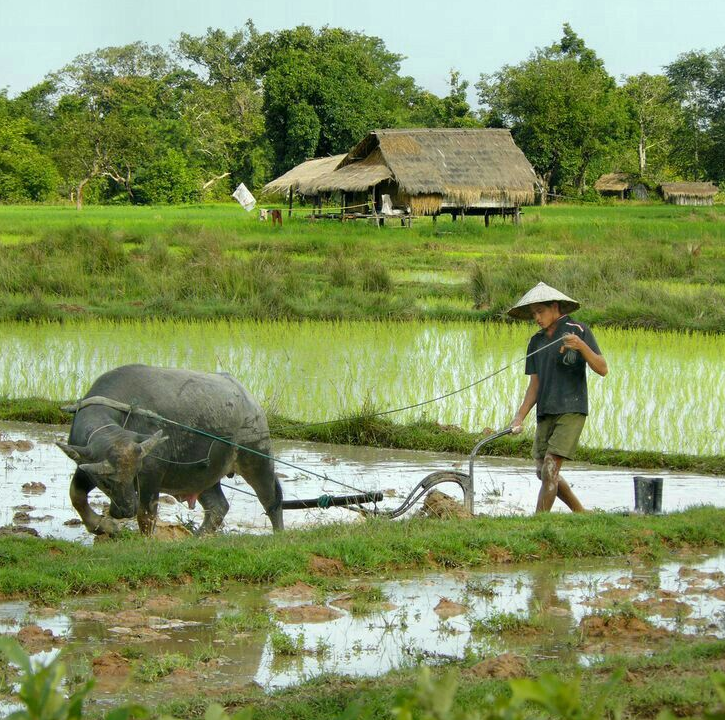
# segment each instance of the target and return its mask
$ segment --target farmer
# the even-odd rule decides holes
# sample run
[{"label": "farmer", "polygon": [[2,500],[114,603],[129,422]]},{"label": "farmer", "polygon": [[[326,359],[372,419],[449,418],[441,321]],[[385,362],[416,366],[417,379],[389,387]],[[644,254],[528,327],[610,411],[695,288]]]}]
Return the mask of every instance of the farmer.
[{"label": "farmer", "polygon": [[572,460],[588,413],[588,404],[586,370],[587,365],[600,376],[605,376],[609,370],[590,328],[580,322],[574,322],[567,314],[579,309],[579,303],[541,281],[520,299],[508,314],[517,319],[534,319],[541,329],[529,340],[525,372],[531,378],[522,403],[511,423],[512,433],[522,433],[524,419],[536,404],[537,426],[533,449],[533,455],[541,485],[536,508],[537,513],[550,511],[556,498],[560,498],[573,512],[582,512],[584,508],[560,473],[563,459]]}]

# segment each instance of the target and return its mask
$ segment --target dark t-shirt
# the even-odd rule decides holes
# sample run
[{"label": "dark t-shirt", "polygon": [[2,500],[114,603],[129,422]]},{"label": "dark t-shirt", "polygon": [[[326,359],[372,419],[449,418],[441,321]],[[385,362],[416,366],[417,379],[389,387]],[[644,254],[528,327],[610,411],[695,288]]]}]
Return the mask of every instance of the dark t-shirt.
[{"label": "dark t-shirt", "polygon": [[[560,353],[561,343],[556,343],[526,359],[525,371],[527,375],[537,374],[539,382],[536,406],[537,419],[547,415],[569,413],[577,413],[588,414],[588,401],[586,373],[587,364],[579,351],[571,351]],[[558,321],[553,335],[548,337],[545,330],[538,331],[530,340],[527,351],[527,355],[569,333],[577,334],[597,354],[602,354],[590,329],[582,323],[573,321],[569,316],[562,316]]]}]

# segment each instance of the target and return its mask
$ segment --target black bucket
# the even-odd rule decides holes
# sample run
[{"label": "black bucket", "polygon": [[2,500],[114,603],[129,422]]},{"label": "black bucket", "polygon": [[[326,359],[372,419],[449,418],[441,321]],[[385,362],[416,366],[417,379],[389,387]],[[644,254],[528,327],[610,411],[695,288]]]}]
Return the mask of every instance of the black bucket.
[{"label": "black bucket", "polygon": [[635,511],[647,514],[660,513],[662,510],[662,496],[663,478],[659,477],[654,477],[634,476]]}]

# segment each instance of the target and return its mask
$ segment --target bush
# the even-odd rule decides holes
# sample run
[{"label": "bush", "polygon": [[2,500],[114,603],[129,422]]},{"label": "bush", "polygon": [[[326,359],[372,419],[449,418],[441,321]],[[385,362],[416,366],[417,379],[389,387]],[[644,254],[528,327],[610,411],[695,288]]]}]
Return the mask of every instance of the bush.
[{"label": "bush", "polygon": [[392,280],[387,269],[382,263],[377,261],[363,263],[360,268],[361,272],[362,290],[369,292],[378,292],[387,293],[391,291],[393,286]]}]

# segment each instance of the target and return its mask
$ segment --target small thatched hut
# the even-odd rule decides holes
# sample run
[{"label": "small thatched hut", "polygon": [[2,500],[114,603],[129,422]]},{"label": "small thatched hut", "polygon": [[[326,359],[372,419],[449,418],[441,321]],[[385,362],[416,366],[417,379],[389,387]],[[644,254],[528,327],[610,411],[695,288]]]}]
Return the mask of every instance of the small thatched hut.
[{"label": "small thatched hut", "polygon": [[594,183],[594,189],[604,196],[616,196],[622,199],[634,198],[638,200],[648,200],[648,191],[646,186],[642,183],[638,182],[636,177],[628,173],[617,172],[603,175]]},{"label": "small thatched hut", "polygon": [[310,159],[296,166],[279,177],[269,182],[262,190],[262,195],[269,197],[281,197],[289,200],[291,206],[292,199],[295,193],[304,195],[308,194],[300,191],[300,185],[308,183],[334,169],[344,159],[345,153],[332,156]]},{"label": "small thatched hut", "polygon": [[708,182],[676,182],[672,183],[663,183],[660,187],[665,202],[678,205],[713,205],[713,198],[718,192],[718,187]]},{"label": "small thatched hut", "polygon": [[345,206],[369,203],[374,212],[381,212],[384,194],[389,196],[393,207],[418,215],[459,214],[510,214],[517,218],[520,206],[533,204],[537,184],[535,172],[522,152],[515,144],[509,131],[504,129],[387,129],[372,131],[345,156],[336,169],[300,184],[299,191],[306,195],[341,192]]}]

